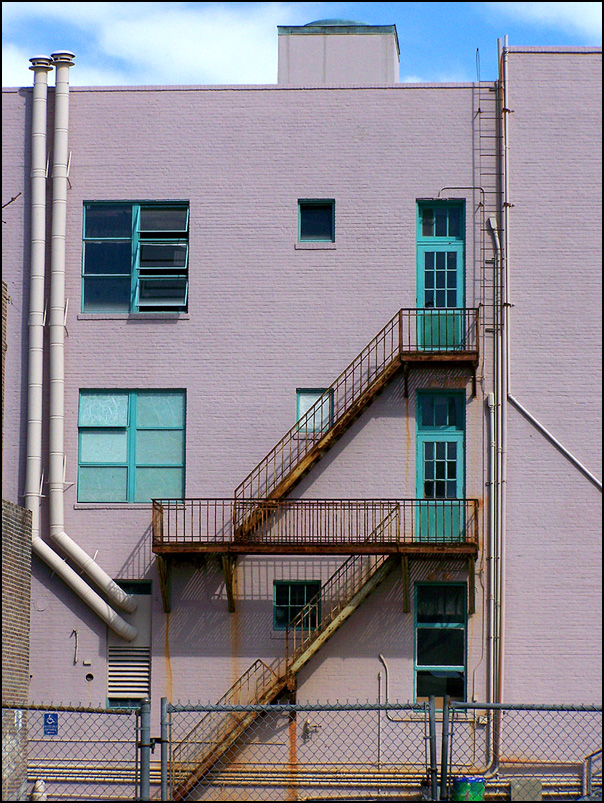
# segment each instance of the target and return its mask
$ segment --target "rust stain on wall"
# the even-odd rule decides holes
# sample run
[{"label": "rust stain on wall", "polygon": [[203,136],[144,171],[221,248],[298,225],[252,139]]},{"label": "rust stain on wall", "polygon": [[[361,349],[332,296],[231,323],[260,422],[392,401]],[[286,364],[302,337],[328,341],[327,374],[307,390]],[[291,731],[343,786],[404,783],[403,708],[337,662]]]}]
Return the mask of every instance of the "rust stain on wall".
[{"label": "rust stain on wall", "polygon": [[165,695],[169,703],[172,701],[173,687],[173,674],[171,665],[170,642],[169,634],[171,613],[166,613],[165,626],[165,640],[164,651],[165,659],[166,681]]},{"label": "rust stain on wall", "polygon": [[297,747],[296,718],[295,713],[291,713],[289,719],[288,729],[289,747],[288,770],[290,779],[288,789],[288,800],[298,800],[297,789],[297,778],[298,770]]}]

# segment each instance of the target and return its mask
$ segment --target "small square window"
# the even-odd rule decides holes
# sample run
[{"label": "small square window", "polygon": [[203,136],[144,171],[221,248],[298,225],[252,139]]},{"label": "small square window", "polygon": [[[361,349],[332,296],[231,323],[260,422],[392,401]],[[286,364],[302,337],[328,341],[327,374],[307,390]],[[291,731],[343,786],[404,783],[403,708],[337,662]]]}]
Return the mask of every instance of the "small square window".
[{"label": "small square window", "polygon": [[[320,581],[274,581],[274,609],[273,626],[275,630],[286,630],[306,605],[320,593],[321,587]],[[307,629],[316,629],[320,618],[320,597],[305,611],[302,621],[295,625]]]},{"label": "small square window", "polygon": [[335,202],[331,200],[299,200],[299,242],[335,242]]},{"label": "small square window", "polygon": [[299,424],[298,429],[301,434],[325,433],[333,424],[333,391],[329,389],[312,389],[298,388],[297,393],[297,420]]}]

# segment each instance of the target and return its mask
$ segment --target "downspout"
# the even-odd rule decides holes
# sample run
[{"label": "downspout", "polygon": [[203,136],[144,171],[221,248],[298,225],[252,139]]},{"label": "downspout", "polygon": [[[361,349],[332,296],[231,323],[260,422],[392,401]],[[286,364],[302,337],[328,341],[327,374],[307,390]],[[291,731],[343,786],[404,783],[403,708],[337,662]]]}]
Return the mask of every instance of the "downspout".
[{"label": "downspout", "polygon": [[50,55],[56,68],[52,189],[52,211],[50,273],[50,375],[49,490],[50,528],[51,538],[78,564],[115,604],[129,612],[136,610],[137,604],[134,597],[124,592],[94,560],[66,534],[64,527],[64,403],[65,387],[64,364],[65,302],[65,251],[68,162],[69,69],[73,64],[74,55],[68,51],[57,51]]},{"label": "downspout", "polygon": [[27,445],[25,491],[25,507],[32,512],[32,550],[110,627],[119,635],[129,641],[135,638],[137,631],[111,608],[40,536],[40,505],[42,474],[42,412],[44,313],[45,254],[46,244],[46,165],[48,72],[52,69],[50,58],[41,56],[30,59],[34,76],[32,122],[31,211],[31,254],[30,307],[29,312]]}]

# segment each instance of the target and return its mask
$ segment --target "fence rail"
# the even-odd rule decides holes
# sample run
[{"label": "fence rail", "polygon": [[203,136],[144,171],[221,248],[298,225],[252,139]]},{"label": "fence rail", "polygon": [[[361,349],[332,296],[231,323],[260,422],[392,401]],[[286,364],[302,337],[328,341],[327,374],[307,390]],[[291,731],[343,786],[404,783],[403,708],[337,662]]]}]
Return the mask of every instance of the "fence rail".
[{"label": "fence rail", "polygon": [[[319,552],[380,554],[397,551],[406,545],[423,545],[426,549],[466,544],[475,547],[478,543],[478,499],[445,500],[406,499],[402,500],[318,500],[166,499],[155,499],[153,503],[152,523],[153,547],[156,552],[175,550],[239,552]],[[254,514],[255,527],[242,537],[241,525]]]}]

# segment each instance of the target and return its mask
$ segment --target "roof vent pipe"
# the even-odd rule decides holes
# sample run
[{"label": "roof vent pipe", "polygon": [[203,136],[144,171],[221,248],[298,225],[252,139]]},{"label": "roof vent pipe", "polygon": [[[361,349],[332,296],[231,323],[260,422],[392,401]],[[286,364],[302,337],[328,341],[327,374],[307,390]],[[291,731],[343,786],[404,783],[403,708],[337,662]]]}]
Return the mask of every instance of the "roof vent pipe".
[{"label": "roof vent pipe", "polygon": [[30,291],[28,361],[27,446],[25,492],[25,507],[32,512],[32,550],[119,635],[130,642],[136,637],[137,631],[111,608],[40,536],[40,487],[42,472],[42,451],[44,296],[46,235],[46,169],[48,73],[51,69],[51,59],[45,56],[37,56],[30,59],[34,74],[32,124]]},{"label": "roof vent pipe", "polygon": [[51,55],[56,71],[52,189],[52,214],[50,268],[50,374],[49,485],[50,533],[61,549],[73,559],[108,596],[110,600],[125,610],[131,612],[138,606],[135,597],[124,592],[94,560],[64,532],[64,401],[65,380],[64,369],[65,259],[68,154],[69,82],[69,69],[73,64],[74,54],[68,51],[57,51]]}]

